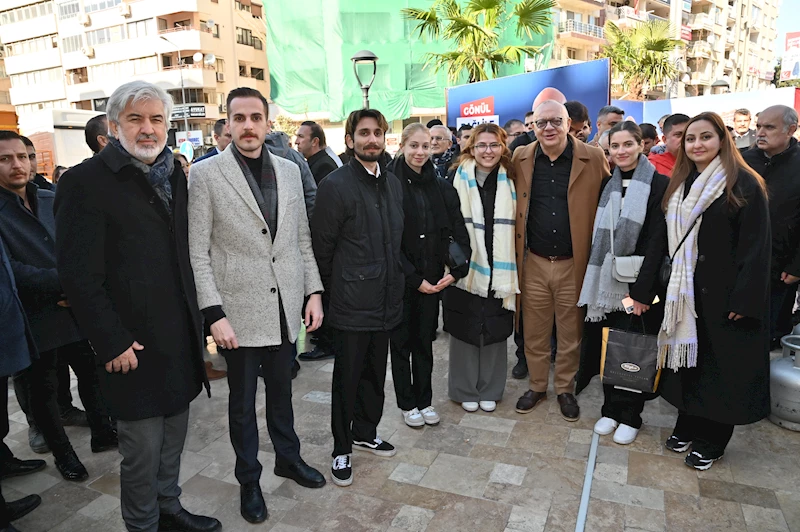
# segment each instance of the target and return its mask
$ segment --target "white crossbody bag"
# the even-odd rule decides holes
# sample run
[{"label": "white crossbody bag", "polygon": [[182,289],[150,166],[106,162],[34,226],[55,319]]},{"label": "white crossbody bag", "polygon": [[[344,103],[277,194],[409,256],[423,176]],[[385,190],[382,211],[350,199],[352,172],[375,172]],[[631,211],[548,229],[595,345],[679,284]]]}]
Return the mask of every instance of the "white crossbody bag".
[{"label": "white crossbody bag", "polygon": [[609,208],[610,224],[611,251],[612,259],[612,274],[617,281],[624,283],[635,283],[637,279],[644,260],[644,256],[635,255],[631,256],[619,257],[615,255],[614,246],[614,224],[612,211]]}]

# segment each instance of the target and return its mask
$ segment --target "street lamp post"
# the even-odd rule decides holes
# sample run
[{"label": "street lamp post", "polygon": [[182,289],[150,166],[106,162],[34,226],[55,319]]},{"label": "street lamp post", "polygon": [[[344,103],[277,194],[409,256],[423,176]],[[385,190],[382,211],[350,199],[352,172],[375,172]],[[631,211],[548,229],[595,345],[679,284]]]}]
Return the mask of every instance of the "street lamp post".
[{"label": "street lamp post", "polygon": [[[184,106],[186,105],[186,98],[183,74],[183,58],[181,57],[180,48],[164,36],[162,34],[159,38],[170,44],[175,47],[178,55],[178,65],[180,76],[181,93]],[[187,137],[187,141],[189,134],[188,117],[188,113],[184,112],[184,127]],[[183,111],[186,111],[185,107]]]},{"label": "street lamp post", "polygon": [[[354,71],[357,80],[361,87],[362,91],[363,102],[362,103],[364,109],[369,108],[369,90],[375,78],[377,70],[377,65],[378,57],[370,51],[366,50],[358,51],[352,58]],[[372,64],[373,70],[372,75],[368,83],[364,83],[359,76],[358,67],[359,64]]]}]

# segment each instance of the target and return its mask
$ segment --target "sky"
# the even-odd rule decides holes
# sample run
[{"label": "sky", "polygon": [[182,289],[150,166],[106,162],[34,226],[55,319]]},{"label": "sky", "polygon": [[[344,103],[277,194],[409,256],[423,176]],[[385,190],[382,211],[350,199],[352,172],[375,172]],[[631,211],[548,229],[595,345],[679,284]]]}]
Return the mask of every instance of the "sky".
[{"label": "sky", "polygon": [[785,48],[785,35],[787,32],[800,31],[800,0],[783,0],[779,12],[777,24],[777,30],[778,34],[775,49],[776,57],[782,56]]}]

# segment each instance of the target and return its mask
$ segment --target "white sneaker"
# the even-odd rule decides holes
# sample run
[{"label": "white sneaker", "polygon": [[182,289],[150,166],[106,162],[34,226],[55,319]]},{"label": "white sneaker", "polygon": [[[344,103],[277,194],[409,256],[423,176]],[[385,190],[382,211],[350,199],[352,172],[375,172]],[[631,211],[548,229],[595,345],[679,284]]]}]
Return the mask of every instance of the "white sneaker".
[{"label": "white sneaker", "polygon": [[415,427],[413,428],[424,426],[426,422],[419,410],[415,408],[409,411],[402,411],[403,417],[406,424],[410,427]]},{"label": "white sneaker", "polygon": [[620,424],[616,430],[613,437],[613,441],[618,444],[622,445],[626,445],[630,444],[635,441],[638,434],[639,430],[625,424]]},{"label": "white sneaker", "polygon": [[495,410],[496,408],[496,402],[494,401],[480,401],[479,405],[481,410],[482,410],[486,412],[491,412]]},{"label": "white sneaker", "polygon": [[437,425],[440,421],[440,417],[439,415],[432,406],[424,408],[421,413],[425,423],[431,425]]},{"label": "white sneaker", "polygon": [[462,408],[468,412],[473,412],[477,411],[479,407],[479,403],[477,402],[462,402],[461,404]]},{"label": "white sneaker", "polygon": [[607,435],[612,433],[619,425],[619,423],[613,419],[606,417],[601,417],[596,423],[594,427],[594,432],[600,435]]}]

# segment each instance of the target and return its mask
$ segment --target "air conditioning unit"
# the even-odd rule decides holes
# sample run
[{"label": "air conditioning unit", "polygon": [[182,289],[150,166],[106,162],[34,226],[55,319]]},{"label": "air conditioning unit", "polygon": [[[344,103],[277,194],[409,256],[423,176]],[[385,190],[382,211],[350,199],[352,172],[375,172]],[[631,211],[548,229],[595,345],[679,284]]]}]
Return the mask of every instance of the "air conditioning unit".
[{"label": "air conditioning unit", "polygon": [[131,17],[131,9],[130,5],[126,3],[123,3],[119,5],[119,12],[121,16],[126,17],[126,18]]},{"label": "air conditioning unit", "polygon": [[225,74],[222,72],[217,72],[216,74],[216,78],[217,82],[225,82]]},{"label": "air conditioning unit", "polygon": [[89,14],[84,13],[80,15],[79,19],[79,23],[83,25],[84,26],[90,26],[91,24],[91,18]]},{"label": "air conditioning unit", "polygon": [[81,52],[87,57],[92,58],[95,56],[95,51],[93,47],[89,46],[81,48]]},{"label": "air conditioning unit", "polygon": [[209,136],[205,137],[204,138],[204,144],[208,145],[212,145],[213,143],[213,137]]}]

